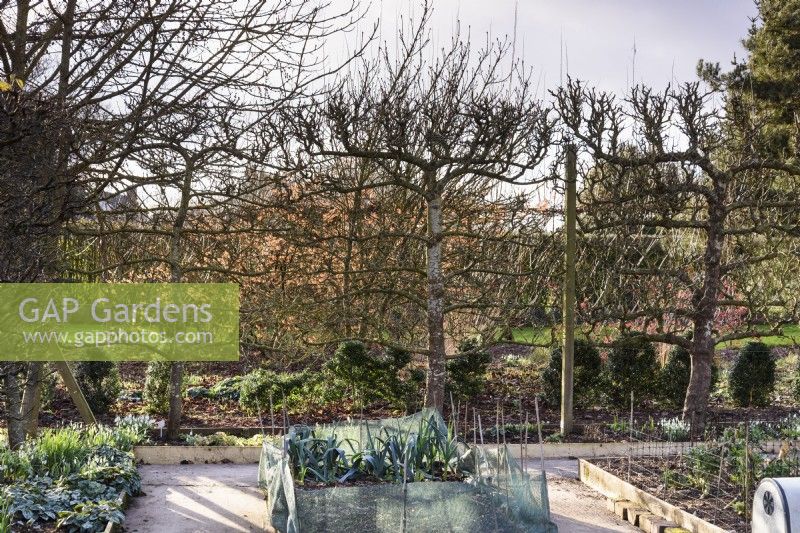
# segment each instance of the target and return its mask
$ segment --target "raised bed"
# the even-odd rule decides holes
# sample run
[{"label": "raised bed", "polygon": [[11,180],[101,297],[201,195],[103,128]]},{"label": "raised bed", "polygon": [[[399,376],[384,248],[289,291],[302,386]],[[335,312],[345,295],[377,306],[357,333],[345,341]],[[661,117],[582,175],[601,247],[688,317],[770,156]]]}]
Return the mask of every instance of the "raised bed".
[{"label": "raised bed", "polygon": [[137,462],[145,464],[159,465],[182,464],[206,464],[221,463],[244,464],[255,464],[259,463],[262,447],[258,446],[136,446],[133,451]]},{"label": "raised bed", "polygon": [[[400,419],[358,423],[350,427],[320,428],[317,437],[308,437],[308,433],[289,435],[282,449],[269,442],[264,443],[259,471],[259,482],[267,496],[267,520],[272,530],[290,533],[313,531],[357,531],[364,533],[391,531],[471,531],[494,532],[535,531],[545,533],[556,532],[555,526],[550,521],[545,477],[542,473],[531,477],[524,473],[504,446],[496,452],[488,452],[459,443],[457,467],[454,474],[424,481],[416,476],[407,477],[403,469],[400,481],[390,476],[366,479],[354,474],[351,482],[344,476],[328,485],[296,479],[298,465],[293,446],[318,437],[325,439],[333,432],[355,445],[354,450],[364,450],[361,444],[371,438],[366,435],[381,435],[396,431],[404,442],[418,442],[413,428],[419,421],[435,414],[426,413]],[[438,423],[446,435],[446,426],[439,416]],[[406,458],[404,464],[413,463]]]},{"label": "raised bed", "polygon": [[645,509],[655,515],[670,521],[694,533],[728,533],[733,530],[723,529],[656,497],[608,472],[602,468],[588,461],[581,459],[579,463],[579,477],[582,482],[611,500],[625,500],[630,502],[634,505]]}]

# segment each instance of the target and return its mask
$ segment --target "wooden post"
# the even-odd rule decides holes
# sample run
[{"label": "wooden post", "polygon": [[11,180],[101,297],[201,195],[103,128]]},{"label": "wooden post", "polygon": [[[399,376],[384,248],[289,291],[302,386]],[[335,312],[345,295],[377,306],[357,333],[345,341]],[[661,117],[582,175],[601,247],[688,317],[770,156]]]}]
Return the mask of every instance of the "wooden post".
[{"label": "wooden post", "polygon": [[576,274],[576,200],[577,164],[576,149],[574,145],[569,144],[566,151],[565,194],[564,230],[565,234],[565,269],[563,293],[563,318],[562,375],[561,434],[569,434],[573,428],[573,386],[574,364],[574,342]]},{"label": "wooden post", "polygon": [[94,415],[77,382],[71,369],[66,361],[61,361],[52,363],[61,376],[65,386],[85,423],[92,425],[97,423]]}]

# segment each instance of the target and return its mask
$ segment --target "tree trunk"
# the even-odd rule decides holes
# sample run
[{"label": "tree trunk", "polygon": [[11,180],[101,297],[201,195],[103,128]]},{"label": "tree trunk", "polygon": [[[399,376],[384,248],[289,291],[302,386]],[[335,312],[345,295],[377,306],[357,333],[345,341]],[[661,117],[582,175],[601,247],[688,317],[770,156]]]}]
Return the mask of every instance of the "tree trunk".
[{"label": "tree trunk", "polygon": [[725,240],[724,226],[726,215],[723,203],[726,193],[726,188],[719,178],[716,178],[713,197],[710,201],[706,247],[703,259],[704,278],[701,286],[693,293],[692,302],[694,310],[693,325],[693,342],[690,350],[691,360],[691,372],[684,405],[683,415],[685,420],[691,422],[694,435],[704,430],[712,376],[711,369],[715,346],[713,327],[718,305],[718,298],[721,288],[721,273],[722,253]]},{"label": "tree trunk", "polygon": [[39,362],[33,362],[28,364],[25,387],[23,392],[21,410],[25,425],[25,432],[27,437],[34,437],[38,431],[38,421],[41,404],[41,397],[43,377],[43,363]]},{"label": "tree trunk", "polygon": [[179,436],[180,425],[182,416],[182,396],[183,372],[184,362],[172,362],[170,369],[169,406],[167,425],[167,438],[171,440],[177,440]]},{"label": "tree trunk", "polygon": [[[442,270],[442,200],[440,191],[435,191],[427,200],[427,315],[428,337],[428,370],[425,402],[425,406],[442,412],[444,403],[446,376],[446,359],[444,329],[444,278]],[[435,173],[426,170],[426,180],[432,182],[435,178]]]},{"label": "tree trunk", "polygon": [[3,379],[6,408],[6,419],[8,434],[8,442],[11,449],[16,449],[24,443],[25,439],[25,424],[22,415],[22,404],[20,387],[17,373],[18,367],[16,363],[6,365]]},{"label": "tree trunk", "polygon": [[[193,174],[193,164],[190,158],[184,154],[186,165],[184,176],[181,186],[181,198],[173,225],[170,246],[170,282],[179,283],[183,281],[183,274],[181,265],[183,244],[182,238],[184,225],[188,211],[192,191],[191,187]],[[180,362],[172,362],[170,369],[169,408],[167,420],[167,438],[171,440],[178,440],[182,414],[182,392],[184,363]]]}]

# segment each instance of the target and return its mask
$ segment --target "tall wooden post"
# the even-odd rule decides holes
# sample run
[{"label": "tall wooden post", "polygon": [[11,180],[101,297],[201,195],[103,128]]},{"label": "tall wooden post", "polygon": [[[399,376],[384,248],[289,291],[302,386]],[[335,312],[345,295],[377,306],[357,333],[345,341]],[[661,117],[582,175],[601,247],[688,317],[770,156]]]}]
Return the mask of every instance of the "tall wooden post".
[{"label": "tall wooden post", "polygon": [[567,146],[566,157],[564,233],[565,231],[565,269],[563,293],[563,315],[562,378],[561,430],[562,434],[570,433],[573,428],[573,392],[574,364],[574,344],[576,273],[576,199],[577,165],[576,148],[571,143]]}]

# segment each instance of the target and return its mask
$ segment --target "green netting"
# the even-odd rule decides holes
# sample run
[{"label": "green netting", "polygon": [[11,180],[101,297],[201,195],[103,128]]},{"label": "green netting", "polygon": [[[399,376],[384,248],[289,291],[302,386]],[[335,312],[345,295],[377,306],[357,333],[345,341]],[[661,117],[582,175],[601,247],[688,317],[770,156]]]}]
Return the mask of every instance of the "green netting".
[{"label": "green netting", "polygon": [[[273,529],[288,533],[333,531],[386,532],[454,531],[465,532],[554,532],[558,530],[550,520],[546,478],[544,473],[529,474],[523,471],[504,446],[492,451],[464,444],[460,454],[459,470],[470,475],[465,481],[436,481],[397,483],[342,484],[324,488],[306,488],[296,485],[284,450],[270,442],[264,442],[259,471],[259,483],[267,495],[267,511]],[[436,412],[425,411],[407,417],[314,427],[315,434],[323,437],[334,432],[339,438],[352,440],[358,445],[366,440],[368,433],[374,435],[384,428],[388,431],[413,432],[422,420],[437,416],[437,424],[446,432],[446,424]]]}]

